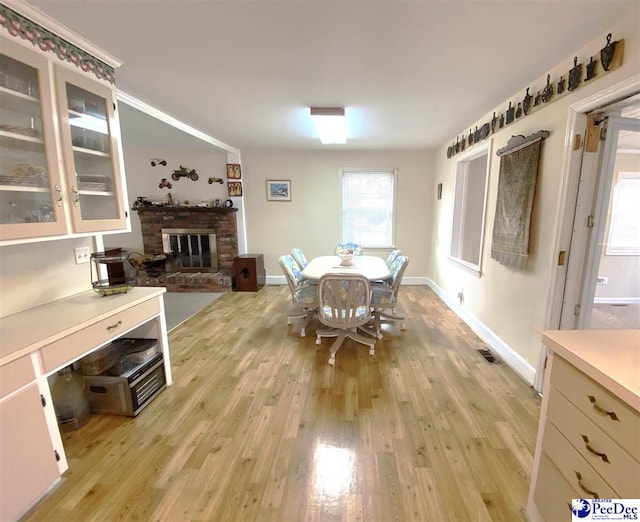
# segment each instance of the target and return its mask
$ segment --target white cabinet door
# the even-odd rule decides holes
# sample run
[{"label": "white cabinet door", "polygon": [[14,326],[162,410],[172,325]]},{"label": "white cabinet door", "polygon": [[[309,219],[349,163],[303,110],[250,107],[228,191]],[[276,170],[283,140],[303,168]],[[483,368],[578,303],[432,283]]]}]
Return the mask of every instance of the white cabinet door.
[{"label": "white cabinet door", "polygon": [[0,240],[66,234],[67,228],[64,212],[56,140],[57,129],[54,128],[52,87],[47,59],[6,39],[0,39]]},{"label": "white cabinet door", "polygon": [[115,116],[115,102],[114,91],[108,87],[63,67],[55,67],[57,101],[60,112],[61,135],[65,174],[68,188],[71,192],[71,214],[74,232],[96,232],[121,229],[126,227],[126,217],[122,194],[118,122]]},{"label": "white cabinet door", "polygon": [[54,450],[46,421],[39,391],[34,382],[22,391],[1,403],[0,404],[0,520],[13,520],[36,501],[60,477]]}]

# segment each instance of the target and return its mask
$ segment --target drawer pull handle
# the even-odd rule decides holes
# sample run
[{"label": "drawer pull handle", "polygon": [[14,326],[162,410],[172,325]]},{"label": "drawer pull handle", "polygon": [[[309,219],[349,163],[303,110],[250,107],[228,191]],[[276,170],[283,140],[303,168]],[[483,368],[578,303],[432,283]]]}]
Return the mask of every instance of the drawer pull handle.
[{"label": "drawer pull handle", "polygon": [[109,331],[119,327],[122,323],[122,320],[119,320],[116,324],[108,326],[106,327],[107,331]]},{"label": "drawer pull handle", "polygon": [[595,410],[602,415],[607,415],[614,421],[620,421],[620,419],[619,419],[614,411],[608,411],[603,408],[597,404],[595,396],[589,395],[588,398],[592,405]]},{"label": "drawer pull handle", "polygon": [[600,496],[595,492],[586,488],[582,482],[582,478],[581,474],[577,471],[574,472],[578,480],[578,484],[582,490],[586,493],[590,495],[594,498],[600,498]]},{"label": "drawer pull handle", "polygon": [[585,446],[588,451],[594,455],[598,456],[598,457],[602,458],[603,461],[607,463],[611,463],[610,462],[606,454],[598,452],[592,448],[589,444],[589,438],[585,435],[581,435],[582,438],[585,443]]}]

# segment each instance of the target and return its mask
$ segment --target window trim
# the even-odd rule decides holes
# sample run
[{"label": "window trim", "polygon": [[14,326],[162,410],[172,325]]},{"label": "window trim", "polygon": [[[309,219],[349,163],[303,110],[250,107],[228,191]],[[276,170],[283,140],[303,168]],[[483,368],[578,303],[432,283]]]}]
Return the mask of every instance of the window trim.
[{"label": "window trim", "polygon": [[[492,156],[491,155],[493,139],[489,139],[488,142],[482,145],[477,148],[460,155],[455,167],[454,186],[451,208],[451,215],[449,245],[447,257],[450,263],[479,278],[482,276],[482,272],[484,245],[486,230],[488,195]],[[452,255],[452,245],[454,237],[456,207],[455,204],[456,186],[458,182],[458,174],[461,164],[465,164],[467,169],[469,162],[486,155],[487,159],[482,210],[482,218],[480,238],[478,249],[479,253],[477,265],[468,261]],[[467,181],[465,177],[465,185]]]},{"label": "window trim", "polygon": [[351,173],[391,174],[393,187],[393,191],[391,215],[391,244],[387,245],[379,245],[375,246],[362,244],[363,250],[378,250],[395,249],[396,239],[397,205],[397,192],[398,169],[393,167],[375,168],[339,168],[339,175],[340,197],[340,234],[341,242],[348,241],[345,237],[344,208],[344,180],[346,175]]}]

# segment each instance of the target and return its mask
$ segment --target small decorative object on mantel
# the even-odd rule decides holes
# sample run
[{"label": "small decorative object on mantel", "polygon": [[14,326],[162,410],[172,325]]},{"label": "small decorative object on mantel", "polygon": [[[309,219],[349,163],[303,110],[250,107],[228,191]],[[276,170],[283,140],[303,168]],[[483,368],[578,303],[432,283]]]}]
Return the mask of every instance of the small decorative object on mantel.
[{"label": "small decorative object on mantel", "polygon": [[161,158],[151,158],[150,161],[150,165],[153,167],[158,166],[156,165],[166,166],[167,164],[166,160],[165,160]]},{"label": "small decorative object on mantel", "polygon": [[219,183],[219,184],[223,184],[224,180],[221,178],[213,177],[209,177],[208,180],[208,184]]},{"label": "small decorative object on mantel", "polygon": [[[566,73],[552,83],[551,73],[547,75],[546,83],[541,90],[534,90],[536,87],[527,87],[522,103],[510,101],[508,107],[504,112],[494,111],[493,116],[488,123],[492,134],[512,123],[517,119],[528,115],[545,104],[551,103],[575,90],[585,83],[603,75],[623,65],[624,39],[612,42],[612,36],[610,32],[607,36],[607,45],[596,55],[590,56],[585,68],[586,72],[583,78],[583,64],[579,62],[579,56],[573,58],[573,67]],[[467,145],[471,146],[486,138],[489,134],[484,131],[486,123],[475,125],[475,132],[470,128]],[[462,145],[457,147],[457,143],[447,149],[448,159],[464,149],[464,138]],[[597,70],[598,58],[602,66],[602,71]],[[529,91],[533,90],[536,94],[532,96]]]},{"label": "small decorative object on mantel", "polygon": [[195,169],[189,169],[181,165],[180,164],[179,169],[174,170],[171,176],[174,181],[178,181],[182,177],[187,177],[193,181],[197,181],[199,177]]}]

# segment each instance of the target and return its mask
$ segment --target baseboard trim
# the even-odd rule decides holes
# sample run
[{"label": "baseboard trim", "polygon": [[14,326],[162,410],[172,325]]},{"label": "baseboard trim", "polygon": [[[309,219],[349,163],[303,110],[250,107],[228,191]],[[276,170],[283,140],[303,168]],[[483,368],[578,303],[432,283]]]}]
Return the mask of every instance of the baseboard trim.
[{"label": "baseboard trim", "polygon": [[536,369],[524,359],[507,344],[494,334],[491,330],[460,306],[436,284],[429,278],[427,284],[449,308],[469,326],[487,345],[493,349],[495,353],[531,386],[534,384]]},{"label": "baseboard trim", "polygon": [[602,298],[594,298],[594,304],[640,304],[640,297],[634,297],[612,298],[606,298],[600,297]]}]

